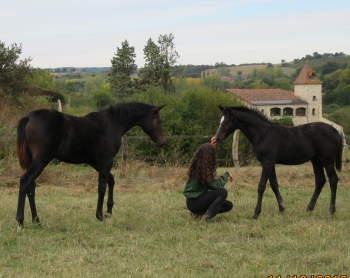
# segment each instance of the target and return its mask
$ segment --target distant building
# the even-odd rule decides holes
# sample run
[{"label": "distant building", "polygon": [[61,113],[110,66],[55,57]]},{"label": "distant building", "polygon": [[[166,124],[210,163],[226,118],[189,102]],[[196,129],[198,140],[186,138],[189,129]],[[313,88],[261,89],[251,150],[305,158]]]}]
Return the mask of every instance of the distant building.
[{"label": "distant building", "polygon": [[317,78],[316,74],[312,69],[308,62],[307,62],[296,79],[293,83],[294,87],[294,92],[280,89],[227,89],[226,91],[233,93],[244,103],[249,107],[253,107],[263,112],[269,119],[279,118],[286,116],[292,117],[294,125],[299,125],[314,122],[324,122],[331,125],[338,130],[343,137],[343,144],[346,145],[345,137],[343,127],[322,117],[322,82]]},{"label": "distant building", "polygon": [[221,77],[222,81],[233,81],[233,78],[230,76],[223,76],[225,77]]}]

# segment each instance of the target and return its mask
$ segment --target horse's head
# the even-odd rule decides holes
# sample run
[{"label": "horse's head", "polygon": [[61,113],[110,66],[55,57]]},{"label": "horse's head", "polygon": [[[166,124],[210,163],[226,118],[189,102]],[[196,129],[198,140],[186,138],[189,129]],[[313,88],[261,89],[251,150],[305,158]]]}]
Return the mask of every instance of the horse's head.
[{"label": "horse's head", "polygon": [[158,112],[166,105],[161,105],[163,106],[154,106],[152,109],[150,114],[145,118],[143,123],[141,126],[143,130],[146,134],[150,136],[151,139],[155,142],[157,147],[161,147],[165,144],[166,138],[163,129],[162,125],[162,121],[160,117],[160,113]]},{"label": "horse's head", "polygon": [[235,119],[235,114],[234,110],[227,106],[223,107],[219,105],[219,107],[222,113],[222,117],[221,118],[219,127],[215,135],[216,142],[220,143],[222,142],[232,133],[238,128],[237,123]]}]

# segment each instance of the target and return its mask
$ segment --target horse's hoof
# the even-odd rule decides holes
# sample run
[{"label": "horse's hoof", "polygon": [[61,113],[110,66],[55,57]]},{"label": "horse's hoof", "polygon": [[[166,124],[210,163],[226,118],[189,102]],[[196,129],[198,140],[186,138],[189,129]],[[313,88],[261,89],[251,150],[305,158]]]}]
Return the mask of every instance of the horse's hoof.
[{"label": "horse's hoof", "polygon": [[279,212],[279,216],[282,217],[284,214],[284,210]]},{"label": "horse's hoof", "polygon": [[104,218],[111,218],[112,217],[112,213],[105,212],[107,213],[104,214]]},{"label": "horse's hoof", "polygon": [[312,208],[309,206],[307,206],[306,211],[309,212],[314,210],[314,208]]},{"label": "horse's hoof", "polygon": [[17,232],[19,232],[23,231],[24,228],[25,227],[18,222],[17,223]]},{"label": "horse's hoof", "polygon": [[41,224],[41,223],[38,216],[36,216],[36,217],[32,219],[32,223],[40,226]]},{"label": "horse's hoof", "polygon": [[96,217],[99,221],[103,221],[104,218],[102,216],[98,215],[96,215]]},{"label": "horse's hoof", "polygon": [[255,214],[253,216],[254,221],[255,220],[257,220],[259,215]]}]

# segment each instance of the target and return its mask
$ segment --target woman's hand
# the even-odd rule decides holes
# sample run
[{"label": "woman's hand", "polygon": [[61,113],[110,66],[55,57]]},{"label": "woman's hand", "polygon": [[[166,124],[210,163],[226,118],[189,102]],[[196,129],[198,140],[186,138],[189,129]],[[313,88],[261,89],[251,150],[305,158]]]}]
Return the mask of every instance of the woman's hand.
[{"label": "woman's hand", "polygon": [[215,148],[216,146],[216,139],[217,138],[213,137],[211,139],[211,143]]},{"label": "woman's hand", "polygon": [[231,173],[229,173],[229,181],[232,182],[233,181],[233,177]]}]

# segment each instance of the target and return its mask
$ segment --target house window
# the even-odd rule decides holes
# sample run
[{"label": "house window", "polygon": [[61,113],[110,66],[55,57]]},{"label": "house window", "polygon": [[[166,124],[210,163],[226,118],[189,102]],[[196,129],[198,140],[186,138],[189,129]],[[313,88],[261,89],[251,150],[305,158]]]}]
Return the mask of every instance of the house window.
[{"label": "house window", "polygon": [[312,100],[314,101],[317,101],[316,95],[315,97],[314,95]]},{"label": "house window", "polygon": [[296,116],[305,116],[306,114],[306,109],[304,108],[297,108],[296,111]]},{"label": "house window", "polygon": [[270,110],[270,114],[271,118],[273,116],[280,116],[281,114],[281,109],[279,108],[271,108]]},{"label": "house window", "polygon": [[293,109],[288,107],[289,108],[284,108],[283,111],[283,116],[293,116]]},{"label": "house window", "polygon": [[312,115],[315,116],[315,108],[313,108],[312,111]]}]

